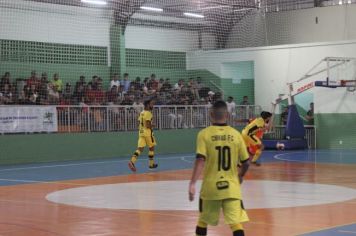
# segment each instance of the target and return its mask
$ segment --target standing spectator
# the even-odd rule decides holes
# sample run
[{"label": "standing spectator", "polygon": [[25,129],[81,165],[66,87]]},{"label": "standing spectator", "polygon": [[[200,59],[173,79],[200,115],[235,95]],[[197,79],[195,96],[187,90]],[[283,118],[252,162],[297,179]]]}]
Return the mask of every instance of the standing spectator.
[{"label": "standing spectator", "polygon": [[9,72],[5,72],[4,76],[1,78],[0,83],[0,89],[6,84],[10,85],[11,83],[11,76]]},{"label": "standing spectator", "polygon": [[131,86],[134,86],[134,89],[137,91],[141,91],[142,89],[141,79],[140,77],[136,77],[135,82],[134,80],[131,84]]},{"label": "standing spectator", "polygon": [[305,115],[305,119],[307,120],[308,125],[314,125],[314,103],[312,103],[314,102],[310,103],[310,109],[308,111],[306,117]]},{"label": "standing spectator", "polygon": [[41,81],[39,89],[39,94],[40,104],[45,105],[49,104],[48,103],[48,78],[47,73],[43,72],[41,77]]},{"label": "standing spectator", "polygon": [[241,103],[239,104],[242,105],[250,105],[250,104],[248,100],[248,96],[243,96],[243,99]]},{"label": "standing spectator", "polygon": [[158,83],[157,91],[159,91],[159,93],[162,89],[164,83],[164,79],[162,78],[161,78]]},{"label": "standing spectator", "polygon": [[124,92],[127,92],[130,88],[130,84],[131,82],[129,80],[129,74],[127,73],[124,74],[124,80],[123,78],[122,84],[124,87]]},{"label": "standing spectator", "polygon": [[185,80],[181,79],[174,85],[174,89],[179,91],[183,88],[181,87],[184,87],[184,81]]},{"label": "standing spectator", "polygon": [[236,103],[234,102],[234,98],[231,96],[229,96],[227,102],[226,101],[227,107],[227,109],[229,114],[232,119],[234,119],[236,116]]},{"label": "standing spectator", "polygon": [[58,73],[56,73],[53,75],[53,79],[52,83],[58,93],[61,94],[62,92],[63,87],[63,83],[61,79],[59,77]]},{"label": "standing spectator", "polygon": [[284,106],[284,110],[281,114],[281,125],[285,125],[287,124],[288,116],[288,106],[286,106],[285,108]]},{"label": "standing spectator", "polygon": [[120,85],[119,77],[118,74],[114,74],[110,82],[110,85],[109,89],[110,91],[112,87],[115,86],[118,88]]},{"label": "standing spectator", "polygon": [[156,79],[156,75],[154,74],[152,74],[150,80],[149,85],[150,83],[149,87],[150,89],[156,91],[154,92],[158,91],[158,84],[159,84],[157,80]]},{"label": "standing spectator", "polygon": [[66,101],[67,100],[71,101],[72,97],[72,90],[71,85],[70,83],[66,83],[65,89],[63,93],[63,97]]}]

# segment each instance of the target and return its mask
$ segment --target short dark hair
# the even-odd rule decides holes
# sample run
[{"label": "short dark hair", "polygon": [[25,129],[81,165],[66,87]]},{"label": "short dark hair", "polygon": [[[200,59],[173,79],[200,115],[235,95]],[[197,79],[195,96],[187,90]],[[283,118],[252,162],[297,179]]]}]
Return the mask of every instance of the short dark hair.
[{"label": "short dark hair", "polygon": [[144,107],[147,107],[150,103],[152,100],[150,99],[146,100],[144,102]]},{"label": "short dark hair", "polygon": [[227,112],[227,106],[226,102],[222,100],[219,100],[215,102],[212,107],[212,112],[215,119],[219,119],[218,120],[223,118],[225,113]]},{"label": "short dark hair", "polygon": [[261,114],[260,114],[263,119],[266,119],[272,117],[272,113],[266,111],[262,111]]},{"label": "short dark hair", "polygon": [[229,96],[228,99],[235,99],[231,96]]},{"label": "short dark hair", "polygon": [[128,73],[123,73],[125,74],[122,76],[127,77],[130,75]]}]

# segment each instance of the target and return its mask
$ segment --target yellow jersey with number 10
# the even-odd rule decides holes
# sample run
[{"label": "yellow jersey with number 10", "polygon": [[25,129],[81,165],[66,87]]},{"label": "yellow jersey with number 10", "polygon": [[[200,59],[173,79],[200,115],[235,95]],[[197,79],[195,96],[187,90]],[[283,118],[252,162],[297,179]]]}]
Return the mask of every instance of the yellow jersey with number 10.
[{"label": "yellow jersey with number 10", "polygon": [[152,130],[146,126],[148,121],[152,123],[153,117],[152,112],[150,111],[145,110],[141,112],[138,119],[139,121],[139,136],[151,136],[152,134]]},{"label": "yellow jersey with number 10", "polygon": [[232,127],[225,125],[213,125],[200,131],[197,138],[197,148],[196,153],[205,157],[205,164],[203,174],[203,181],[200,194],[200,197],[205,200],[239,199],[242,199],[240,185],[238,178],[238,169],[237,165],[241,162],[247,161],[249,157],[245,144],[240,133]]}]

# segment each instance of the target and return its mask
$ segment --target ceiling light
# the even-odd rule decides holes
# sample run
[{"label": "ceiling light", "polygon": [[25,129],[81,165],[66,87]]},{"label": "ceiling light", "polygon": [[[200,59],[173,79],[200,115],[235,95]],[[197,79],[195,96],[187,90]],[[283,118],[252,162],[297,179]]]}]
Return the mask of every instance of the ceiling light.
[{"label": "ceiling light", "polygon": [[339,5],[342,5],[343,3],[343,1],[341,0],[339,0]]},{"label": "ceiling light", "polygon": [[193,13],[184,13],[185,16],[197,18],[204,18],[204,15]]},{"label": "ceiling light", "polygon": [[163,9],[161,8],[149,7],[145,6],[141,6],[140,9],[149,11],[162,12],[163,12]]},{"label": "ceiling light", "polygon": [[106,5],[107,3],[106,1],[102,0],[81,0],[81,2],[86,3],[98,5]]}]

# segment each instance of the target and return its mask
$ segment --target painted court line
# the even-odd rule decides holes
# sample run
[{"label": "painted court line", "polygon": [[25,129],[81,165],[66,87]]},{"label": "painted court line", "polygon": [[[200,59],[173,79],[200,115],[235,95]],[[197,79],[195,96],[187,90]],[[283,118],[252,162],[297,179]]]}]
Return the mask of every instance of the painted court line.
[{"label": "painted court line", "polygon": [[348,234],[356,234],[356,231],[348,231],[342,230],[338,230],[338,232]]},{"label": "painted court line", "polygon": [[[14,168],[0,169],[0,172],[14,171],[21,170],[40,169],[51,168],[64,167],[75,166],[94,165],[100,164],[115,163],[119,163],[128,162],[129,160],[127,159],[125,160],[106,161],[94,162],[87,162],[77,163],[67,164],[47,165],[42,166],[24,167]],[[180,159],[188,157],[193,157],[193,155],[191,156],[187,155],[189,156],[184,156],[164,157],[159,157],[155,158],[158,160],[170,159]],[[148,160],[142,159],[138,159],[138,161],[146,161]]]}]

